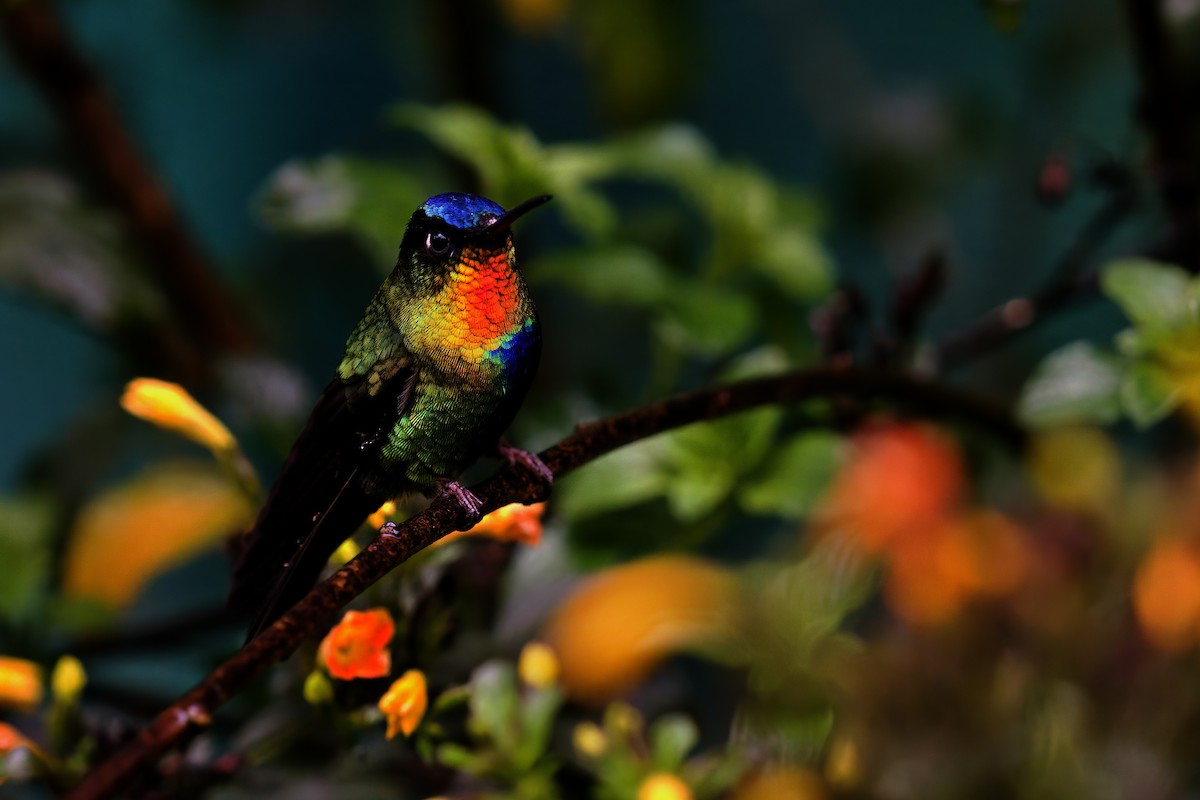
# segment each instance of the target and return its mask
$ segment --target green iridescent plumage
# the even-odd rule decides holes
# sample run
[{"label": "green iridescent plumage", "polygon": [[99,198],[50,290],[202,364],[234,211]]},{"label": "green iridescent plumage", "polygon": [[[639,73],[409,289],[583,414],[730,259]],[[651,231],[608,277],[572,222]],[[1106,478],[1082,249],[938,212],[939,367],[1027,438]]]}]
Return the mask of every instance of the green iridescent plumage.
[{"label": "green iridescent plumage", "polygon": [[432,197],[415,212],[406,230],[397,265],[377,291],[349,339],[342,362],[311,415],[252,530],[244,538],[235,559],[231,606],[252,611],[251,637],[285,611],[312,586],[332,551],[386,500],[403,493],[447,491],[458,499],[470,517],[477,514],[476,500],[452,478],[489,450],[520,460],[550,477],[536,457],[503,446],[499,439],[513,419],[531,383],[540,353],[540,332],[536,312],[516,264],[509,227],[517,217],[549,198],[536,198],[508,212],[490,201],[473,195],[451,194]]}]

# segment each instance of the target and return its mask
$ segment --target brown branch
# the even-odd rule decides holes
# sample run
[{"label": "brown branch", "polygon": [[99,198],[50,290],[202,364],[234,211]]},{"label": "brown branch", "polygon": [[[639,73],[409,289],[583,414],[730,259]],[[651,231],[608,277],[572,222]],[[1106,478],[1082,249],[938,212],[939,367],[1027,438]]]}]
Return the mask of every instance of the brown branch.
[{"label": "brown branch", "polygon": [[54,109],[71,140],[123,216],[155,280],[161,286],[181,327],[176,336],[194,343],[201,359],[224,353],[243,352],[252,348],[255,339],[200,249],[185,228],[165,190],[127,132],[100,76],[85,60],[52,6],[45,0],[22,0],[0,4],[0,31],[16,64],[20,66]]},{"label": "brown branch", "polygon": [[[386,526],[369,546],[179,700],[158,715],[137,737],[107,760],[97,765],[69,795],[72,800],[97,800],[108,797],[186,734],[210,724],[211,714],[269,666],[293,653],[306,637],[333,618],[337,611],[397,566],[463,523],[455,502],[440,497],[424,511],[398,526]],[[1007,414],[981,399],[900,373],[854,371],[823,368],[796,372],[695,391],[584,425],[539,455],[558,478],[617,448],[675,428],[771,404],[783,404],[824,397],[852,396],[861,399],[888,399],[932,417],[958,417],[982,426],[1016,447],[1023,443],[1023,434]],[[537,501],[546,489],[534,476],[510,466],[472,489],[488,511],[509,503]]]}]

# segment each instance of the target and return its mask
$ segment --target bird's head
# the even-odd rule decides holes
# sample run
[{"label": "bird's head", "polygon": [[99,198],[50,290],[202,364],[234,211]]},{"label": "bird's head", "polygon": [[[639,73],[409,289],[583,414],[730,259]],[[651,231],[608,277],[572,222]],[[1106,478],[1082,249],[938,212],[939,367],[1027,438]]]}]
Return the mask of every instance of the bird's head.
[{"label": "bird's head", "polygon": [[519,217],[550,200],[549,195],[535,197],[506,211],[498,204],[481,196],[464,193],[448,193],[431,197],[418,208],[409,221],[401,246],[395,275],[416,293],[439,291],[449,276],[464,270],[515,269],[515,260],[510,227]]}]

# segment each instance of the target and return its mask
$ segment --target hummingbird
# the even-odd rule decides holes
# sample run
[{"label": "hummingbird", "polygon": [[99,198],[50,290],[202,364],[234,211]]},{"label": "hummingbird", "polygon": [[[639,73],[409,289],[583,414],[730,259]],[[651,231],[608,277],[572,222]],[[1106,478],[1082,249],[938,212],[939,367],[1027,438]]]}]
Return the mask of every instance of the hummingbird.
[{"label": "hummingbird", "polygon": [[501,437],[514,418],[534,378],[542,345],[537,313],[516,261],[511,228],[518,218],[551,199],[537,196],[506,211],[492,200],[468,193],[448,193],[430,197],[411,216],[401,242],[397,263],[375,293],[348,340],[342,360],[292,448],[254,524],[234,546],[230,608],[252,614],[247,642],[311,590],[332,553],[385,501],[406,494],[451,495],[471,524],[480,518],[480,501],[455,478],[481,457],[494,454],[532,470],[549,485],[554,476],[536,455],[511,446]]}]

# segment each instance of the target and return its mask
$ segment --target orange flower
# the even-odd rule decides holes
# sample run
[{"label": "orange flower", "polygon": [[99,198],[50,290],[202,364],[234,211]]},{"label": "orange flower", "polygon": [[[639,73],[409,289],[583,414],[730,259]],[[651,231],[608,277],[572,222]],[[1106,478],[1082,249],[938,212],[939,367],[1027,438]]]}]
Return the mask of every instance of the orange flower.
[{"label": "orange flower", "polygon": [[1133,602],[1137,617],[1148,639],[1157,647],[1168,652],[1181,652],[1195,647],[1200,641],[1200,548],[1188,538],[1176,535],[1161,537],[1140,564],[1134,579]]},{"label": "orange flower", "polygon": [[30,710],[40,704],[43,696],[42,670],[36,663],[19,658],[0,656],[0,706],[7,706]]},{"label": "orange flower", "polygon": [[931,426],[907,423],[887,423],[867,427],[854,437],[849,461],[841,470],[827,496],[824,512],[830,526],[845,532],[867,553],[878,553],[900,540],[919,536],[938,524],[959,501],[962,490],[963,468],[957,449],[949,439]]},{"label": "orange flower", "polygon": [[137,378],[128,383],[120,401],[122,406],[128,413],[192,440],[218,453],[228,452],[235,448],[236,442],[229,430],[214,416],[202,406],[182,387],[175,383],[149,378]]},{"label": "orange flower", "polygon": [[413,733],[421,721],[426,711],[428,702],[426,678],[420,670],[410,669],[394,682],[378,703],[378,708],[387,717],[387,738],[392,740],[399,731],[407,737]]},{"label": "orange flower", "polygon": [[562,686],[573,697],[585,701],[602,701],[621,694],[646,676],[667,655],[693,645],[714,640],[726,632],[739,605],[738,584],[728,571],[696,557],[674,555],[653,557],[602,571],[584,581],[560,606],[546,625],[545,640],[558,658]]},{"label": "orange flower", "polygon": [[[13,750],[20,748],[26,749],[36,754],[40,753],[38,746],[22,734],[15,728],[8,724],[0,722],[0,756],[6,755]],[[0,783],[3,783],[3,776],[0,776]]]},{"label": "orange flower", "polygon": [[751,774],[739,783],[732,794],[733,800],[776,800],[783,797],[789,800],[824,800],[827,796],[822,780],[812,769],[794,765],[782,765],[768,768]]},{"label": "orange flower", "polygon": [[343,680],[385,677],[390,670],[390,654],[387,647],[394,634],[395,627],[391,616],[386,608],[377,608],[362,612],[351,610],[346,612],[341,621],[333,627],[319,645],[318,658],[333,677]]},{"label": "orange flower", "polygon": [[950,620],[968,602],[976,598],[1003,597],[1015,590],[1024,580],[1029,570],[1030,554],[1019,530],[1011,521],[994,511],[977,511],[948,517],[921,536],[897,542],[888,553],[888,569],[884,587],[885,595],[892,610],[907,621],[920,625],[936,625]]},{"label": "orange flower", "polygon": [[486,536],[502,541],[509,541],[532,546],[540,544],[542,532],[541,520],[546,506],[545,502],[528,505],[515,503],[504,506],[488,514],[473,527],[465,532],[453,534],[442,539],[438,544],[443,544],[461,536]]}]

